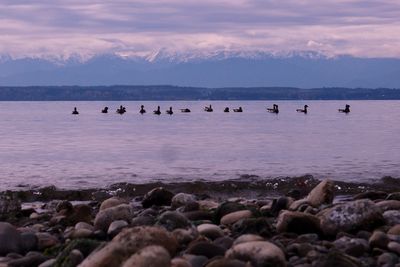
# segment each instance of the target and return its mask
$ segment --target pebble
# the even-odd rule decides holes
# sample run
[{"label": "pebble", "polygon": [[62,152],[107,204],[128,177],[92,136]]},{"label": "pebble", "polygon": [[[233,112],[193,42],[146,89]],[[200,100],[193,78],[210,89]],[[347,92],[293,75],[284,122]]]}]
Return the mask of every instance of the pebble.
[{"label": "pebble", "polygon": [[94,226],[96,230],[97,229],[107,232],[109,226],[113,221],[120,220],[130,221],[132,217],[132,209],[130,205],[126,204],[120,204],[120,205],[105,209],[101,211],[99,211],[95,218],[94,222]]},{"label": "pebble", "polygon": [[389,242],[390,241],[388,236],[383,232],[379,231],[374,231],[370,238],[369,239],[369,244],[371,247],[375,247],[383,249],[386,249]]},{"label": "pebble", "polygon": [[232,259],[236,259],[241,260],[246,262],[250,261],[253,267],[263,267],[267,266],[284,267],[286,266],[286,261],[285,256],[283,252],[280,248],[273,244],[269,242],[265,241],[253,241],[239,244],[234,246],[226,252],[226,257]]},{"label": "pebble", "polygon": [[162,187],[157,187],[159,188],[155,188],[144,195],[142,202],[142,206],[145,208],[148,208],[154,205],[157,206],[169,206],[171,203],[172,199],[174,195],[173,193],[167,190]]},{"label": "pebble", "polygon": [[143,248],[130,257],[121,267],[171,267],[171,261],[169,252],[163,247],[159,246],[148,246]]},{"label": "pebble", "polygon": [[202,224],[197,226],[197,230],[199,233],[200,234],[205,236],[213,240],[217,238],[222,237],[224,234],[223,230],[218,226],[213,224]]},{"label": "pebble", "polygon": [[234,212],[224,215],[221,219],[221,224],[228,225],[233,224],[238,221],[245,218],[249,218],[253,216],[252,212],[248,210],[241,210],[239,211]]}]

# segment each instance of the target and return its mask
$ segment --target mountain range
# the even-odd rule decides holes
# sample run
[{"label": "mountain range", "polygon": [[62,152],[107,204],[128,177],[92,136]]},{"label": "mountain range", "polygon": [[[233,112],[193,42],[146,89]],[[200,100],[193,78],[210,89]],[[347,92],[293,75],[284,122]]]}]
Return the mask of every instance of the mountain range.
[{"label": "mountain range", "polygon": [[6,55],[0,55],[0,86],[53,86],[70,85],[87,86],[110,85],[169,85],[213,88],[218,87],[287,87],[310,88],[326,87],[369,88],[400,88],[400,59],[394,58],[360,58],[349,56],[337,56],[331,57],[313,52],[301,52],[282,54],[273,54],[261,52],[233,52],[219,51],[208,54],[197,53],[179,54],[172,54],[161,50],[144,56],[134,56],[110,54],[101,55],[85,58],[78,56],[70,56],[65,59],[46,57],[26,57],[16,58]]}]

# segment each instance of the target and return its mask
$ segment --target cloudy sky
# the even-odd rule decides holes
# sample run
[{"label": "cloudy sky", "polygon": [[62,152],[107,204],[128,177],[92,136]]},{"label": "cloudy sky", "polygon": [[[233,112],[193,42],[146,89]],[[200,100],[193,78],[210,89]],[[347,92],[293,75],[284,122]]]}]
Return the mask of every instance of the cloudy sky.
[{"label": "cloudy sky", "polygon": [[14,57],[33,56],[45,56],[66,57],[76,54],[86,57],[106,53],[116,53],[122,55],[147,55],[161,49],[171,52],[184,53],[205,53],[222,50],[237,51],[264,51],[276,53],[284,53],[290,51],[317,51],[329,55],[348,54],[361,57],[400,57],[400,0],[231,0],[106,0],[0,0],[0,54],[9,54]]}]

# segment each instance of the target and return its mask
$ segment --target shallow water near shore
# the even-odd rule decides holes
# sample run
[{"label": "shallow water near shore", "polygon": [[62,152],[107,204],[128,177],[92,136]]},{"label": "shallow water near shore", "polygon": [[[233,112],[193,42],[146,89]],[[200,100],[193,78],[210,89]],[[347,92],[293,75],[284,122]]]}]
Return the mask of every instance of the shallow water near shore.
[{"label": "shallow water near shore", "polygon": [[[0,102],[0,175],[1,181],[0,190],[54,185],[60,188],[74,189],[85,188],[104,188],[116,183],[146,184],[157,181],[168,183],[199,181],[220,181],[236,179],[243,181],[249,178],[264,180],[274,178],[310,174],[317,178],[329,177],[335,180],[350,182],[372,182],[384,176],[400,177],[400,101],[232,101],[144,102]],[[151,114],[158,104],[163,112],[172,105],[176,112],[171,116],[164,114],[158,116]],[[222,113],[225,106],[233,108],[243,106],[244,113]],[[280,111],[279,115],[267,113],[265,109],[275,103],[279,105]],[[351,104],[351,113],[347,115],[337,112],[337,108],[343,108],[345,104]],[[296,108],[301,108],[306,104],[310,105],[308,115],[296,113]],[[127,106],[127,114],[117,115],[114,110],[120,105]],[[202,108],[211,103],[214,109],[213,113],[205,113]],[[193,112],[185,114],[178,112],[178,108],[190,108]],[[145,105],[147,112],[144,116],[138,113],[141,104]],[[110,114],[101,114],[100,110],[105,106],[110,107]],[[74,105],[81,113],[77,116],[70,115]]]}]

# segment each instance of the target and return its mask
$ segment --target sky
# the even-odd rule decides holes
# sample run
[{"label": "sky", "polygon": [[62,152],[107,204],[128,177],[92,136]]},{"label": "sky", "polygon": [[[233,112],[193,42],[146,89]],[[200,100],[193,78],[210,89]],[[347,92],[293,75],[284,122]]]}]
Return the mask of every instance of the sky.
[{"label": "sky", "polygon": [[313,51],[330,56],[341,55],[350,55],[358,57],[391,57],[400,58],[400,0],[226,0],[132,0],[0,0],[0,54],[6,54],[16,58],[28,56],[66,58],[77,55],[83,58],[89,58],[96,55],[109,53],[124,56],[147,56],[160,50],[172,53],[211,53],[215,51],[262,51],[272,53],[285,53],[293,51]]}]

